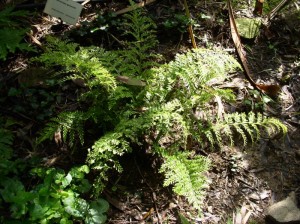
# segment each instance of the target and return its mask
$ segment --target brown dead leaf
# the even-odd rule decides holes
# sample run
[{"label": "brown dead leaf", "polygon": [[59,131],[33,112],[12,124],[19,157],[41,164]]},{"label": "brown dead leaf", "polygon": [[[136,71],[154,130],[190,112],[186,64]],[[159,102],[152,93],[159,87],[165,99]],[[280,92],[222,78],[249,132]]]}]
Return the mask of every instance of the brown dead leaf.
[{"label": "brown dead leaf", "polygon": [[57,145],[61,145],[62,143],[62,139],[61,130],[57,130],[54,134],[54,140]]},{"label": "brown dead leaf", "polygon": [[138,79],[129,77],[127,76],[117,76],[116,79],[120,82],[124,83],[128,85],[137,86],[145,86],[146,84],[146,83]]}]

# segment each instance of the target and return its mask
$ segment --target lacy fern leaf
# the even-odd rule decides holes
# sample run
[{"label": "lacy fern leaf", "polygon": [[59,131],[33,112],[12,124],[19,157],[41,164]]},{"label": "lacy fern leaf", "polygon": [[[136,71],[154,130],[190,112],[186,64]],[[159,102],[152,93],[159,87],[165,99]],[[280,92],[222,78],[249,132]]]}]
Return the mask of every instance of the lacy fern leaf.
[{"label": "lacy fern leaf", "polygon": [[186,197],[190,204],[192,204],[195,209],[201,210],[202,201],[204,196],[204,188],[207,187],[207,179],[205,176],[205,172],[207,172],[210,166],[210,160],[202,156],[195,156],[190,158],[189,153],[185,152],[178,152],[172,155],[163,155],[165,161],[161,167],[160,172],[164,172],[165,176],[164,186],[173,186],[173,191],[179,195]]},{"label": "lacy fern leaf", "polygon": [[199,105],[203,106],[204,104],[208,102],[217,95],[227,98],[233,98],[231,91],[222,91],[212,88],[210,83],[221,83],[226,78],[226,74],[239,68],[240,66],[233,57],[219,50],[200,49],[196,49],[185,54],[178,54],[175,59],[175,60],[166,65],[154,70],[151,78],[149,81],[149,89],[147,94],[147,98],[153,97],[150,102],[166,102],[175,98],[180,99],[183,104],[189,108]]},{"label": "lacy fern leaf", "polygon": [[73,111],[75,112],[64,112],[60,114],[57,118],[53,118],[41,132],[38,141],[39,144],[47,139],[53,139],[54,133],[62,133],[63,140],[65,141],[69,140],[68,141],[71,146],[74,142],[77,135],[82,145],[84,144],[84,122],[90,117],[86,113],[78,111]]},{"label": "lacy fern leaf", "polygon": [[150,68],[157,64],[152,61],[156,56],[153,54],[151,54],[151,50],[156,46],[158,42],[156,36],[156,25],[150,17],[145,16],[145,10],[137,7],[136,9],[124,15],[124,22],[123,24],[124,36],[128,36],[132,40],[128,42],[125,50],[120,52],[125,64],[126,62],[129,66],[126,67],[126,71],[124,70],[125,73],[130,76],[140,76],[144,77]]},{"label": "lacy fern leaf", "polygon": [[251,139],[251,142],[256,142],[261,136],[261,128],[263,128],[267,131],[269,135],[276,133],[281,132],[286,135],[287,131],[287,127],[281,122],[278,119],[265,117],[261,114],[255,114],[251,112],[249,114],[241,113],[225,114],[223,120],[218,119],[215,123],[211,123],[210,126],[204,133],[207,138],[212,145],[217,144],[221,145],[227,142],[224,137],[228,137],[232,146],[234,144],[233,135],[234,130],[242,137],[244,145],[248,144],[248,139]]},{"label": "lacy fern leaf", "polygon": [[82,79],[85,85],[91,89],[96,86],[98,87],[100,86],[105,89],[109,91],[113,90],[116,86],[116,81],[114,75],[110,72],[114,70],[114,63],[110,63],[117,58],[117,54],[109,53],[102,49],[97,47],[91,47],[87,48],[81,47],[74,43],[69,43],[66,41],[51,37],[47,37],[47,44],[46,52],[37,58],[36,58],[31,61],[41,62],[47,67],[54,67],[61,66],[61,70],[56,73],[65,75],[61,79],[61,81],[71,80],[78,79]]}]

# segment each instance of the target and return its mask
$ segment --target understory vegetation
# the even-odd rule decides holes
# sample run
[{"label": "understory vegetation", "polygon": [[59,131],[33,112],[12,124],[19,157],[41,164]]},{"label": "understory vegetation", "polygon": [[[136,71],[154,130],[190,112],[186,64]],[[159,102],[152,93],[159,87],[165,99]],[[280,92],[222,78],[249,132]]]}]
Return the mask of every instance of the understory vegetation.
[{"label": "understory vegetation", "polygon": [[[191,206],[201,214],[201,207],[208,181],[206,175],[213,161],[201,153],[201,148],[210,146],[211,150],[218,150],[224,146],[242,142],[244,145],[258,141],[265,132],[271,136],[278,133],[287,134],[287,128],[279,119],[252,112],[228,113],[221,109],[224,103],[235,103],[235,93],[231,90],[218,87],[226,80],[228,74],[240,70],[240,65],[235,58],[219,48],[198,48],[176,55],[174,59],[166,63],[162,63],[162,56],[154,53],[158,42],[156,35],[156,25],[145,13],[142,9],[136,9],[124,16],[120,26],[123,31],[123,47],[116,50],[109,50],[96,46],[83,47],[69,40],[47,36],[44,52],[30,60],[32,66],[45,68],[54,72],[50,78],[52,87],[72,82],[80,84],[80,91],[76,93],[77,107],[72,110],[65,110],[50,118],[38,135],[35,147],[41,147],[46,143],[54,140],[59,144],[67,145],[71,152],[86,149],[86,163],[71,167],[68,171],[58,168],[41,167],[39,158],[17,159],[17,149],[13,148],[14,136],[12,129],[14,122],[2,120],[0,132],[0,209],[6,211],[0,213],[1,223],[10,223],[17,220],[23,223],[72,223],[80,221],[87,223],[105,223],[109,204],[101,197],[112,171],[122,172],[120,157],[138,150],[155,155],[160,161],[158,169],[165,177],[163,185],[171,188],[177,194],[186,198]],[[0,55],[0,59],[6,59],[7,51],[14,52],[17,47],[8,47]],[[211,106],[217,103],[218,110]],[[93,175],[87,179],[91,169]],[[26,49],[21,44],[18,49]],[[24,30],[18,34],[24,35]]]}]

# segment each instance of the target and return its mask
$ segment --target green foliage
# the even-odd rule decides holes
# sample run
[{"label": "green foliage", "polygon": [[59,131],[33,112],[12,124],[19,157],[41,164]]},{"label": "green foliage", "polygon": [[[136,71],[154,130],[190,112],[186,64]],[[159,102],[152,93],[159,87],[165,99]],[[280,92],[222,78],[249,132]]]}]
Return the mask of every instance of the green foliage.
[{"label": "green foliage", "polygon": [[251,139],[251,142],[255,142],[260,139],[261,135],[260,127],[264,127],[269,135],[282,131],[282,133],[287,133],[287,127],[282,123],[278,119],[265,117],[261,113],[255,114],[251,112],[249,114],[241,113],[226,114],[223,119],[219,119],[215,121],[211,128],[205,131],[205,135],[212,145],[217,144],[222,145],[224,142],[227,143],[226,138],[230,139],[231,146],[234,144],[233,133],[236,132],[242,137],[244,145],[246,145],[249,138]]},{"label": "green foliage", "polygon": [[0,206],[1,210],[0,219],[1,223],[21,222],[24,223],[73,223],[74,221],[83,220],[87,223],[97,224],[106,222],[106,213],[108,209],[108,203],[104,200],[100,198],[90,202],[80,197],[84,194],[88,193],[91,187],[90,183],[84,176],[89,173],[89,168],[85,165],[72,168],[66,175],[64,170],[52,168],[47,169],[43,168],[34,168],[30,172],[34,179],[39,178],[38,184],[25,187],[21,180],[23,175],[18,165],[18,161],[13,158],[12,147],[13,133],[1,127],[0,132],[0,147],[1,151],[0,164]]},{"label": "green foliage", "polygon": [[[223,82],[226,73],[239,67],[238,63],[230,56],[223,52],[204,49],[198,49],[176,57],[176,59],[168,64],[152,70],[145,90],[140,94],[144,96],[144,112],[140,113],[127,111],[130,116],[123,117],[113,131],[106,134],[95,143],[89,153],[87,161],[93,169],[99,170],[103,179],[107,179],[105,174],[110,167],[121,171],[118,162],[114,162],[118,156],[122,156],[125,152],[130,152],[130,142],[141,144],[140,140],[141,136],[148,136],[151,140],[153,151],[165,159],[161,171],[165,173],[166,177],[165,185],[174,184],[174,192],[186,196],[190,203],[199,209],[201,205],[202,194],[198,191],[205,186],[205,177],[199,174],[208,170],[208,160],[204,161],[202,157],[195,157],[190,160],[188,154],[177,152],[181,148],[186,149],[188,136],[201,144],[208,141],[213,145],[222,145],[222,138],[228,136],[233,144],[233,131],[238,133],[243,137],[245,145],[249,137],[254,143],[260,136],[260,126],[271,128],[275,131],[281,131],[286,132],[286,127],[274,118],[264,118],[260,115],[230,114],[224,116],[224,120],[217,117],[208,107],[216,95],[228,100],[232,100],[233,96],[231,92],[216,88],[209,83],[217,84]],[[197,117],[193,112],[197,111],[204,110],[207,116],[203,118]],[[153,139],[149,133],[156,133]],[[99,181],[102,187],[105,185]],[[166,143],[164,139],[169,139]]]},{"label": "green foliage", "polygon": [[7,102],[16,102],[12,105],[8,104],[9,110],[18,113],[26,113],[27,116],[36,119],[40,121],[52,116],[55,106],[55,102],[59,103],[61,99],[59,94],[45,90],[45,89],[30,87],[18,87],[20,88],[11,87],[7,92],[4,101]]},{"label": "green foliage", "polygon": [[[151,145],[152,153],[161,157],[163,161],[160,171],[166,175],[165,186],[172,185],[175,192],[186,197],[189,202],[196,208],[200,210],[203,197],[203,190],[206,185],[205,173],[209,168],[209,159],[188,152],[191,143],[205,144],[209,141],[213,146],[225,144],[225,136],[233,143],[233,134],[237,133],[241,135],[245,144],[248,140],[255,141],[260,137],[260,127],[286,132],[286,127],[274,118],[265,118],[259,114],[225,114],[223,118],[219,117],[211,105],[216,96],[227,101],[234,101],[234,94],[229,90],[219,89],[217,85],[224,82],[228,73],[239,69],[240,65],[232,56],[218,49],[199,49],[176,55],[175,60],[160,66],[148,61],[154,59],[149,53],[156,43],[153,29],[154,25],[141,11],[135,10],[129,15],[125,16],[126,36],[133,39],[125,50],[108,52],[100,48],[95,47],[83,48],[74,44],[50,39],[49,48],[37,61],[43,62],[47,66],[61,66],[64,71],[59,73],[66,76],[60,80],[79,78],[84,80],[87,91],[79,97],[83,110],[62,113],[49,124],[41,134],[40,142],[50,137],[58,130],[63,132],[64,139],[68,138],[72,142],[77,134],[83,145],[84,124],[87,120],[92,121],[102,128],[102,133],[88,151],[87,164],[99,174],[94,184],[95,196],[103,190],[108,179],[108,171],[114,169],[121,172],[122,168],[119,162],[121,156],[132,151],[133,146],[137,147],[147,144]],[[145,86],[138,85],[134,86],[119,81],[121,77],[130,77],[134,76],[145,81]]]},{"label": "green foliage", "polygon": [[105,213],[108,211],[108,203],[102,199],[98,199],[90,203],[80,197],[80,194],[88,192],[91,186],[86,178],[84,178],[85,174],[89,173],[89,169],[86,165],[79,167],[73,167],[67,175],[61,170],[52,168],[46,169],[36,168],[31,171],[33,175],[36,175],[43,180],[43,183],[38,185],[33,191],[36,195],[30,208],[30,220],[34,221],[45,220],[45,223],[56,223],[56,220],[63,220],[68,223],[74,223],[70,220],[85,220],[86,223],[105,223],[106,219]]},{"label": "green foliage", "polygon": [[13,7],[7,7],[0,11],[0,25],[3,26],[11,26],[18,27],[20,22],[22,21],[22,18],[27,16],[30,14],[26,11],[20,10],[15,12]]},{"label": "green foliage", "polygon": [[188,17],[184,14],[180,14],[176,13],[173,18],[168,19],[164,21],[163,25],[168,29],[177,29],[182,33],[188,32],[187,31],[187,26],[194,22],[192,21],[190,21]]},{"label": "green foliage", "polygon": [[[33,60],[43,63],[48,67],[55,66],[62,66],[62,70],[58,73],[71,74],[62,78],[66,80],[82,79],[85,84],[91,89],[95,86],[99,87],[100,85],[104,89],[108,91],[113,90],[116,86],[116,82],[113,76],[107,68],[106,69],[107,65],[112,63],[112,61],[116,59],[117,55],[109,52],[105,52],[103,49],[95,47],[85,48],[80,48],[77,51],[78,45],[74,43],[70,43],[49,36],[47,39],[48,43],[47,47],[46,52],[39,57]],[[114,67],[110,67],[110,69],[114,70]]]},{"label": "green foliage", "polygon": [[196,156],[189,158],[190,157],[189,153],[185,152],[177,152],[172,155],[164,155],[165,162],[161,167],[160,172],[164,172],[166,178],[163,186],[173,186],[173,191],[179,195],[184,196],[188,199],[189,203],[196,209],[201,210],[201,203],[204,196],[204,192],[203,188],[207,185],[207,181],[204,175],[209,168],[210,163],[209,159],[202,156]]},{"label": "green foliage", "polygon": [[1,123],[3,123],[0,119],[0,125],[3,125],[3,127],[0,127],[0,179],[3,181],[8,174],[13,174],[17,172],[20,161],[18,160],[13,160],[13,156],[14,152],[12,147],[11,147],[13,143],[14,137],[13,133],[9,130]]},{"label": "green foliage", "polygon": [[[4,166],[3,162],[6,160],[11,158],[12,156],[12,150],[11,146],[13,141],[13,134],[5,129],[4,128],[0,128],[0,164],[1,164],[0,167],[1,171]],[[4,168],[3,172],[5,170]],[[0,172],[1,174],[3,173],[1,172]]]},{"label": "green foliage", "polygon": [[124,73],[131,75],[136,75],[144,77],[147,70],[152,67],[154,63],[150,61],[154,56],[150,51],[156,46],[158,42],[156,38],[155,31],[156,26],[152,19],[146,16],[145,17],[145,12],[141,9],[136,9],[129,13],[124,15],[125,22],[123,23],[124,35],[132,39],[127,44],[125,51],[122,52],[123,56],[124,63],[127,63],[129,65],[128,70]]},{"label": "green foliage", "polygon": [[23,39],[26,34],[28,30],[21,27],[21,21],[16,18],[24,17],[30,15],[25,11],[13,11],[13,7],[7,7],[0,11],[0,60],[5,60],[8,54],[9,53],[13,53],[18,49],[22,51],[24,50],[28,51],[32,51],[35,50],[26,43],[22,43]]},{"label": "green foliage", "polygon": [[84,129],[84,123],[88,118],[85,113],[79,111],[76,111],[72,112],[64,112],[60,114],[57,118],[52,118],[52,122],[48,123],[46,127],[43,131],[43,135],[40,137],[38,142],[42,142],[46,140],[47,139],[52,139],[53,137],[53,133],[60,132],[62,132],[62,136],[64,141],[69,141],[71,145],[72,144],[74,143],[76,135],[77,136],[78,136],[81,144],[83,145],[84,143],[84,132],[83,127]]},{"label": "green foliage", "polygon": [[[106,213],[108,209],[108,203],[102,199],[97,199],[91,202],[89,202],[79,196],[82,194],[88,192],[91,186],[88,181],[84,178],[84,174],[89,172],[88,166],[83,166],[79,167],[73,167],[69,173],[65,174],[62,170],[53,168],[49,169],[40,168],[36,168],[31,171],[32,175],[37,175],[44,183],[39,184],[29,191],[27,191],[22,183],[18,179],[6,177],[1,183],[0,194],[4,202],[10,205],[11,216],[12,220],[27,220],[26,216],[28,215],[28,221],[42,223],[72,223],[76,220],[85,220],[86,223],[105,223],[106,219]],[[8,219],[3,220],[8,221]]]}]

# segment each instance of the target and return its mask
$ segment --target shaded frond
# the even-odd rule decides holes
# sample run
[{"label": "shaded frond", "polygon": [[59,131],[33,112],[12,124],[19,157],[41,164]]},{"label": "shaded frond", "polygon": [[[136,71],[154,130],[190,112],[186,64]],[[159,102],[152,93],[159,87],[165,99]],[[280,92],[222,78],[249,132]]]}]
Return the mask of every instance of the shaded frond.
[{"label": "shaded frond", "polygon": [[75,111],[73,112],[64,112],[60,114],[57,118],[53,118],[46,126],[41,132],[38,140],[38,144],[48,139],[53,139],[54,134],[58,132],[61,132],[64,141],[68,140],[71,146],[74,142],[77,135],[82,145],[84,144],[84,122],[89,118],[86,113],[79,111]]},{"label": "shaded frond", "polygon": [[149,17],[145,15],[144,9],[140,8],[136,8],[136,9],[128,13],[123,16],[124,21],[123,25],[124,35],[129,37],[134,40],[127,42],[126,48],[122,51],[120,51],[121,56],[126,64],[127,64],[125,73],[130,76],[138,75],[146,78],[147,70],[156,65],[153,59],[157,56],[150,53],[158,43],[156,35],[156,25],[153,20]]},{"label": "shaded frond", "polygon": [[13,133],[10,131],[3,128],[0,128],[0,160],[2,164],[3,162],[3,161],[11,158],[12,154],[12,147],[11,147],[13,143]]},{"label": "shaded frond", "polygon": [[112,91],[116,86],[116,81],[113,72],[117,71],[113,63],[109,63],[117,58],[117,55],[111,52],[107,52],[100,48],[96,47],[90,48],[92,47],[83,48],[85,47],[78,47],[78,45],[74,43],[69,43],[69,42],[52,37],[47,37],[48,44],[46,50],[42,55],[32,60],[42,63],[48,67],[54,67],[61,66],[61,70],[56,73],[65,75],[61,79],[61,81],[71,80],[78,79],[82,79],[85,85],[91,89],[94,87],[104,87],[102,88]]},{"label": "shaded frond", "polygon": [[125,153],[131,152],[131,148],[128,141],[123,137],[123,133],[117,132],[108,133],[96,141],[93,145],[88,154],[87,161],[91,168],[98,171],[98,175],[97,179],[95,183],[95,194],[98,195],[103,190],[105,186],[104,182],[107,181],[107,172],[112,169],[113,169],[119,172],[123,170],[119,162],[119,158]]}]

